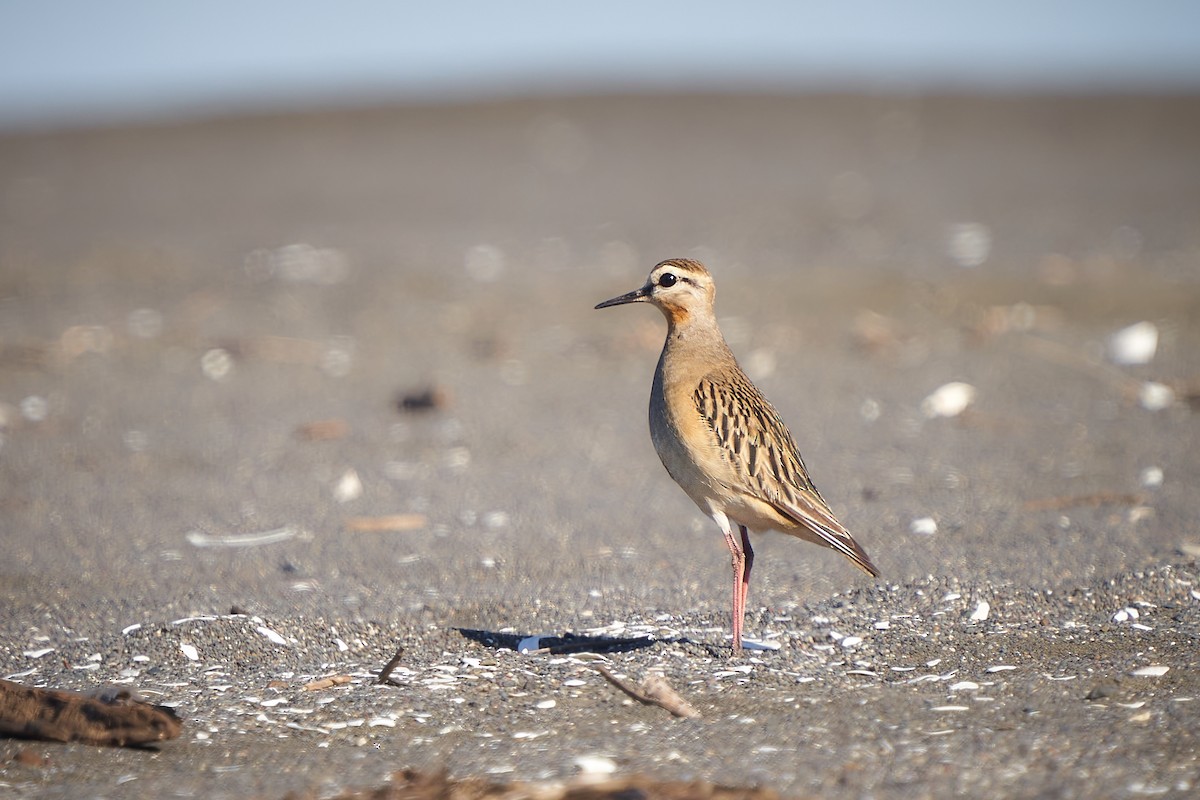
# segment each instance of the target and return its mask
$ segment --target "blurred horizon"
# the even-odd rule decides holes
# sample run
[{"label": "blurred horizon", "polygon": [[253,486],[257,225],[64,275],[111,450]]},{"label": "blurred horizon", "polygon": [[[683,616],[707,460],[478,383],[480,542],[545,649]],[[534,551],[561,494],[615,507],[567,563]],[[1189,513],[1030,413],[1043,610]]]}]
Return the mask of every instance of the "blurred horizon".
[{"label": "blurred horizon", "polygon": [[366,0],[342,4],[236,3],[225,0],[163,4],[149,0],[118,0],[102,4],[55,0],[33,4],[5,4],[0,13],[0,129],[103,125],[198,117],[401,103],[449,103],[546,95],[726,91],[771,92],[930,92],[1089,93],[1190,92],[1200,90],[1200,4],[1168,0],[1133,5],[1110,1],[1045,4],[1031,0],[966,5],[938,0],[801,7],[776,0],[732,8],[716,2],[605,5],[603,9],[581,8],[540,0],[501,5],[460,1],[425,7]]}]

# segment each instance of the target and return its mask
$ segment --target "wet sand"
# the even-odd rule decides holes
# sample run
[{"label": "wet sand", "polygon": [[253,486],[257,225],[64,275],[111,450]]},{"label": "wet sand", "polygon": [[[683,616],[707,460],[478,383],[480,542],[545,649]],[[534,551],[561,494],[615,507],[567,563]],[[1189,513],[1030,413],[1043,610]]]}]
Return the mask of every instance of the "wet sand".
[{"label": "wet sand", "polygon": [[[183,736],[152,753],[51,745],[49,767],[11,761],[27,743],[0,740],[0,785],[33,796],[265,796],[373,785],[403,766],[501,780],[568,781],[597,755],[620,774],[770,787],[788,796],[1186,796],[1200,783],[1196,730],[1200,729],[1197,407],[1200,389],[1200,105],[1194,97],[715,97],[567,98],[0,136],[0,676],[42,687],[129,685],[186,716]],[[747,633],[779,643],[779,650],[728,656],[727,555],[719,534],[661,470],[646,433],[645,404],[664,325],[652,308],[591,309],[594,303],[638,286],[656,260],[682,255],[704,259],[718,280],[718,312],[734,352],[789,423],[817,485],[885,574],[874,583],[828,552],[772,533],[760,539]],[[603,654],[609,669],[636,679],[658,669],[703,715],[688,721],[627,701],[579,653],[522,655],[508,648],[526,634],[651,635],[655,642]],[[1109,337],[1139,320],[1153,323],[1158,343],[1148,364],[1113,364]],[[952,380],[974,386],[974,403],[955,417],[929,418],[922,401]],[[396,685],[375,686],[372,677],[403,646]],[[312,693],[304,683],[334,673],[352,682]],[[400,399],[434,387],[432,408],[405,408]],[[407,515],[399,530],[364,530],[386,515]]]}]

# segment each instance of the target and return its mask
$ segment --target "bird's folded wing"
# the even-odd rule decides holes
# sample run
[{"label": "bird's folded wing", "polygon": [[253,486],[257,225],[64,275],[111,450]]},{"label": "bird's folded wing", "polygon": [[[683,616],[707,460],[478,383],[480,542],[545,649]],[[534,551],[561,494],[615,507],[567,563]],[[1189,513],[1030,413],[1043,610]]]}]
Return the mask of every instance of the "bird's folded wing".
[{"label": "bird's folded wing", "polygon": [[811,532],[817,541],[841,553],[862,569],[875,577],[879,574],[867,555],[832,513],[810,478],[792,436],[774,408],[738,368],[705,377],[699,383],[693,397],[696,409],[714,436],[715,443],[729,461],[731,488],[769,504],[781,514]]},{"label": "bird's folded wing", "polygon": [[808,498],[802,496],[799,504],[772,501],[772,505],[784,515],[792,519],[815,535],[821,543],[839,552],[861,569],[874,577],[879,577],[879,571],[873,564],[867,554],[846,529],[834,517],[822,501],[813,502]]}]

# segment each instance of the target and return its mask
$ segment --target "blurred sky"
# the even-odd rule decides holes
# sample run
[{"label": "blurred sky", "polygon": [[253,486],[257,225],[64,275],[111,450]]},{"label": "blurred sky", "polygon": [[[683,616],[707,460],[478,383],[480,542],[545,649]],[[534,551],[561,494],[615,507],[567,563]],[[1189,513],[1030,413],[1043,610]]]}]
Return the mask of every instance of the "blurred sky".
[{"label": "blurred sky", "polygon": [[1136,90],[1200,88],[1200,0],[879,0],[820,2],[632,2],[576,3],[553,0],[407,2],[372,0],[322,3],[276,0],[0,0],[0,126],[121,120],[394,99],[455,100],[546,92],[761,88],[771,90],[835,89]]}]

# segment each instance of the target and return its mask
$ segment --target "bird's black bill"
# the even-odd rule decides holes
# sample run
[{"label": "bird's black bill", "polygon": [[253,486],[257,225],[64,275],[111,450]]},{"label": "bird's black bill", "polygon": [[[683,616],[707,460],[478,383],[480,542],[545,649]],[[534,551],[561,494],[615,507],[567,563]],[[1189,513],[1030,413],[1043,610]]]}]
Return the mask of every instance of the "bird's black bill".
[{"label": "bird's black bill", "polygon": [[595,310],[613,306],[635,302],[643,301],[648,295],[650,290],[650,286],[644,286],[638,289],[602,302],[595,306]]}]

